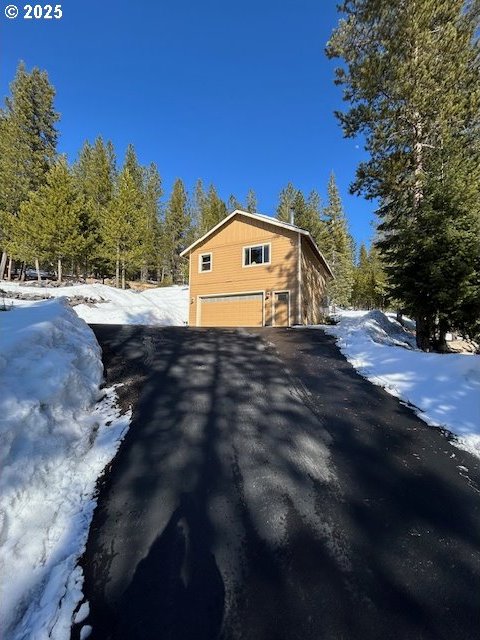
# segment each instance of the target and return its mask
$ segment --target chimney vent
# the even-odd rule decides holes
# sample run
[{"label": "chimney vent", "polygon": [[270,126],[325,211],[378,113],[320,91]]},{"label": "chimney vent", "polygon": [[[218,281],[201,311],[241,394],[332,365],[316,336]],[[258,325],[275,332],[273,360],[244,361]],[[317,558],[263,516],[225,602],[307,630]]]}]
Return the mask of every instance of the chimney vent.
[{"label": "chimney vent", "polygon": [[294,209],[292,208],[290,208],[290,221],[289,219],[290,224],[294,225],[295,224],[294,219]]}]

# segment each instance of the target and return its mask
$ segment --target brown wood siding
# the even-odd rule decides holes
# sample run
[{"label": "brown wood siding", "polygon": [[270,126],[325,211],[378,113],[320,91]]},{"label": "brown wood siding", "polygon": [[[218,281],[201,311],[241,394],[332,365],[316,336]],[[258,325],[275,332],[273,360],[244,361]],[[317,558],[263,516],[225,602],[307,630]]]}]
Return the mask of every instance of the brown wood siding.
[{"label": "brown wood siding", "polygon": [[302,324],[317,324],[323,321],[322,309],[326,294],[326,284],[328,276],[327,271],[315,254],[306,238],[302,236],[302,265],[301,269],[302,277]]},{"label": "brown wood siding", "polygon": [[[211,294],[217,295],[265,292],[264,305],[264,321],[266,325],[272,324],[272,291],[277,290],[290,290],[290,320],[292,324],[296,322],[297,278],[297,233],[287,229],[275,228],[261,221],[244,218],[239,214],[193,250],[190,255],[190,291],[189,322],[190,326],[196,326],[198,297]],[[243,267],[243,250],[245,246],[270,243],[270,264]],[[212,253],[212,271],[199,273],[199,256],[204,253]]]}]

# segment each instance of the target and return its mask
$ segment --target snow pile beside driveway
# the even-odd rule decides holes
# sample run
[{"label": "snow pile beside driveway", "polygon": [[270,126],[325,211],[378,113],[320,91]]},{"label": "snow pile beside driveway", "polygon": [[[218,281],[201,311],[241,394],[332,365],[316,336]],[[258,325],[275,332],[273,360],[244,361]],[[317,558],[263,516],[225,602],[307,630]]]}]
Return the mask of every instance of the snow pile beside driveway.
[{"label": "snow pile beside driveway", "polygon": [[398,323],[379,311],[343,311],[338,314],[339,325],[322,327],[327,333],[335,337],[342,352],[359,373],[374,383],[383,387],[390,393],[413,405],[418,415],[428,424],[443,427],[457,435],[459,445],[480,457],[480,356],[467,354],[445,354],[425,353],[416,349],[413,337]]},{"label": "snow pile beside driveway", "polygon": [[[91,324],[117,324],[171,326],[180,326],[185,325],[188,319],[188,305],[189,295],[188,286],[174,286],[149,289],[142,292],[133,290],[123,290],[97,283],[89,285],[78,285],[63,287],[38,287],[2,282],[0,289],[24,293],[25,295],[42,294],[53,297],[65,296],[71,298],[78,296],[98,300],[99,304],[94,306],[83,304],[76,305],[74,309],[78,316]],[[12,303],[16,306],[23,306],[20,301],[6,299],[6,305]]]},{"label": "snow pile beside driveway", "polygon": [[29,638],[63,640],[69,638],[73,612],[82,596],[83,575],[76,563],[84,548],[95,503],[93,497],[97,478],[116,451],[129,422],[129,415],[120,416],[115,404],[116,395],[113,389],[107,390],[101,402],[99,388],[103,373],[100,349],[92,331],[73,311],[64,299],[41,302],[0,313],[0,588],[0,636],[6,640],[17,640]]}]

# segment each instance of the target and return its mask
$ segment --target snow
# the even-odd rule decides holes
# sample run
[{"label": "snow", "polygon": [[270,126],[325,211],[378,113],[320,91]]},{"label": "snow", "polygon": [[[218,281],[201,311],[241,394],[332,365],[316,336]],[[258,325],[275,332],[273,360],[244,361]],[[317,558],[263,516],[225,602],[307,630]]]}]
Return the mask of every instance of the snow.
[{"label": "snow", "polygon": [[322,327],[327,333],[335,337],[342,352],[359,373],[374,383],[383,387],[391,394],[413,405],[418,415],[430,425],[446,428],[457,436],[457,444],[480,458],[480,356],[468,354],[446,354],[426,353],[416,349],[413,334],[407,331],[391,317],[379,311],[341,311],[338,315],[339,325]]},{"label": "snow", "polygon": [[119,415],[114,388],[99,391],[103,373],[100,349],[93,333],[86,323],[77,316],[64,299],[32,303],[0,313],[0,491],[0,636],[6,640],[43,639],[68,640],[74,613],[82,599],[83,573],[76,563],[84,549],[95,504],[94,494],[97,478],[114,455],[129,424],[129,415]]},{"label": "snow", "polygon": [[[169,325],[174,326],[186,325],[188,317],[188,286],[174,286],[148,289],[142,292],[131,290],[123,290],[97,283],[93,284],[84,284],[61,287],[40,287],[16,283],[0,282],[0,288],[5,291],[20,292],[27,296],[37,294],[54,297],[65,296],[69,298],[80,296],[100,301],[94,306],[85,304],[75,305],[74,311],[89,324]],[[11,302],[15,306],[26,306],[24,301],[5,299],[7,307]]]}]

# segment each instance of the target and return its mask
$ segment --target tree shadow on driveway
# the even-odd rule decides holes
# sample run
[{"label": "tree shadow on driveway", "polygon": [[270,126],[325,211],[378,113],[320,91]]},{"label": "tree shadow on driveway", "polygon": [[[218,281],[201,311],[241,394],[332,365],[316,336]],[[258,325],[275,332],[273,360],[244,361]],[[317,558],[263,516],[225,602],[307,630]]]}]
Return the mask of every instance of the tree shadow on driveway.
[{"label": "tree shadow on driveway", "polygon": [[[134,403],[132,425],[101,488],[84,560],[85,594],[90,603],[94,638],[182,639],[207,638],[267,640],[360,638],[461,639],[477,637],[475,587],[480,586],[474,552],[479,539],[478,509],[474,509],[474,492],[447,474],[432,454],[425,463],[415,459],[425,426],[406,408],[356,375],[331,343],[323,344],[305,332],[264,331],[261,336],[276,343],[282,358],[259,337],[243,331],[131,327],[94,327],[105,356],[109,383],[126,382],[118,391],[123,404]],[[445,500],[453,512],[442,518]]]}]

